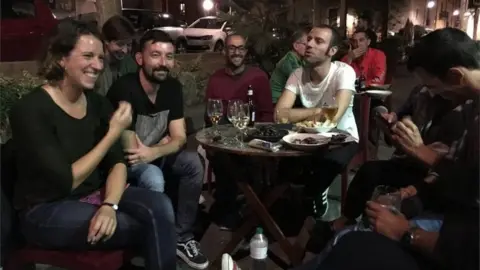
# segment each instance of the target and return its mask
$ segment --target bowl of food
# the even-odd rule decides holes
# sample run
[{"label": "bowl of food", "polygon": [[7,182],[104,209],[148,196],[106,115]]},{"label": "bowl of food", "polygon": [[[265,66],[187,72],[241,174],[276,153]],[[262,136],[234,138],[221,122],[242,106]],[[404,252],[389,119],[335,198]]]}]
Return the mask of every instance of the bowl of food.
[{"label": "bowl of food", "polygon": [[299,129],[304,131],[308,133],[319,133],[328,132],[334,128],[336,127],[336,123],[333,123],[328,121],[323,122],[311,121],[304,121],[296,123],[295,126]]},{"label": "bowl of food", "polygon": [[297,150],[306,151],[313,151],[323,147],[327,146],[330,140],[330,138],[317,134],[295,133],[294,134],[290,134],[283,137],[283,141],[292,148]]},{"label": "bowl of food", "polygon": [[279,129],[271,125],[261,125],[252,129],[248,130],[247,134],[250,139],[258,139],[270,142],[276,142],[280,141],[283,137],[289,134],[289,131],[285,129]]}]

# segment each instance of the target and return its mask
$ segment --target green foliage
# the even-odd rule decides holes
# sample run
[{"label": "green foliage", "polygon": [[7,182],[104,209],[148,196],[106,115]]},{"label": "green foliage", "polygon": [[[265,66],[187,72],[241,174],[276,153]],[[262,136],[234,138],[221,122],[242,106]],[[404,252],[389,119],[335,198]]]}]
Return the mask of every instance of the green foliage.
[{"label": "green foliage", "polygon": [[[228,21],[234,32],[242,35],[248,38],[249,53],[253,61],[268,72],[272,71],[276,63],[290,48],[290,34],[297,29],[298,25],[288,20],[288,13],[292,8],[285,1],[279,0],[275,1],[271,0],[258,0],[254,1],[242,0],[230,1],[232,5],[232,13],[219,13],[220,19]],[[279,29],[280,33],[274,30]]]},{"label": "green foliage", "polygon": [[175,69],[172,70],[172,76],[176,77],[182,84],[183,86],[184,105],[189,106],[197,104],[203,102],[205,95],[205,91],[209,76],[211,75],[211,71],[209,71],[202,69],[202,63],[204,55],[200,54],[197,58],[192,61],[184,61],[186,62],[177,61]]},{"label": "green foliage", "polygon": [[12,78],[4,76],[0,74],[0,142],[5,142],[11,135],[8,117],[9,112],[13,106],[22,96],[26,94],[39,85],[41,81],[27,72],[23,72],[22,76],[19,78]]}]

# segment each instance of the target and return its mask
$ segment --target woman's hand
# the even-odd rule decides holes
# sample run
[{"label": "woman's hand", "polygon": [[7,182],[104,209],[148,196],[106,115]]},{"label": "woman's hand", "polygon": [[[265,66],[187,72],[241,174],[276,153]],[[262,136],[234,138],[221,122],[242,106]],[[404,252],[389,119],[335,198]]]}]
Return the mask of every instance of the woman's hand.
[{"label": "woman's hand", "polygon": [[120,102],[118,108],[114,113],[110,120],[109,127],[110,125],[110,130],[108,131],[113,131],[116,135],[120,135],[123,131],[129,127],[132,121],[132,109],[130,104],[126,102]]},{"label": "woman's hand", "polygon": [[90,222],[89,234],[88,235],[87,242],[93,245],[97,243],[97,242],[101,240],[106,241],[111,238],[115,231],[117,226],[116,211],[111,207],[106,205],[102,205],[97,211],[93,217]]}]

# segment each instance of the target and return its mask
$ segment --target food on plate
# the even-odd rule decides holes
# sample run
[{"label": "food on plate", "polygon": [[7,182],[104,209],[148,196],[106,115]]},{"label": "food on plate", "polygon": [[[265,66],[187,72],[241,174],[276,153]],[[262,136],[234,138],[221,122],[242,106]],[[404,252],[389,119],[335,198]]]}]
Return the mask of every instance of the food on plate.
[{"label": "food on plate", "polygon": [[270,125],[263,125],[265,126],[260,126],[251,131],[250,134],[251,136],[264,137],[274,137],[286,135],[280,132],[280,130],[279,130],[274,127]]},{"label": "food on plate", "polygon": [[300,139],[295,139],[291,142],[294,144],[309,144],[307,145],[320,144],[321,142],[321,140],[316,139],[312,137],[306,137],[308,138]]},{"label": "food on plate", "polygon": [[299,122],[295,124],[297,127],[304,128],[315,128],[330,127],[334,127],[335,125],[336,124],[328,120],[327,120],[323,122],[313,121],[305,121]]}]

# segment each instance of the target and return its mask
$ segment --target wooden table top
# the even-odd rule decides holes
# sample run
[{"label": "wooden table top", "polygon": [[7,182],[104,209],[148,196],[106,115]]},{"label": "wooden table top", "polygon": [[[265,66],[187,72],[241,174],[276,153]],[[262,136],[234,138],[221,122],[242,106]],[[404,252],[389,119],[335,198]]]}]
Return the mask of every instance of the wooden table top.
[{"label": "wooden table top", "polygon": [[[282,147],[279,151],[273,152],[265,150],[254,148],[247,146],[242,148],[242,147],[235,146],[232,144],[226,144],[219,142],[214,142],[211,135],[214,129],[211,127],[200,130],[196,135],[196,140],[206,149],[216,150],[229,153],[240,155],[248,156],[271,157],[288,157],[305,156],[312,155],[312,152],[307,152],[289,149],[286,147]],[[232,137],[236,134],[236,130],[233,126],[229,125],[219,125],[217,128],[221,135],[227,137]]]}]

